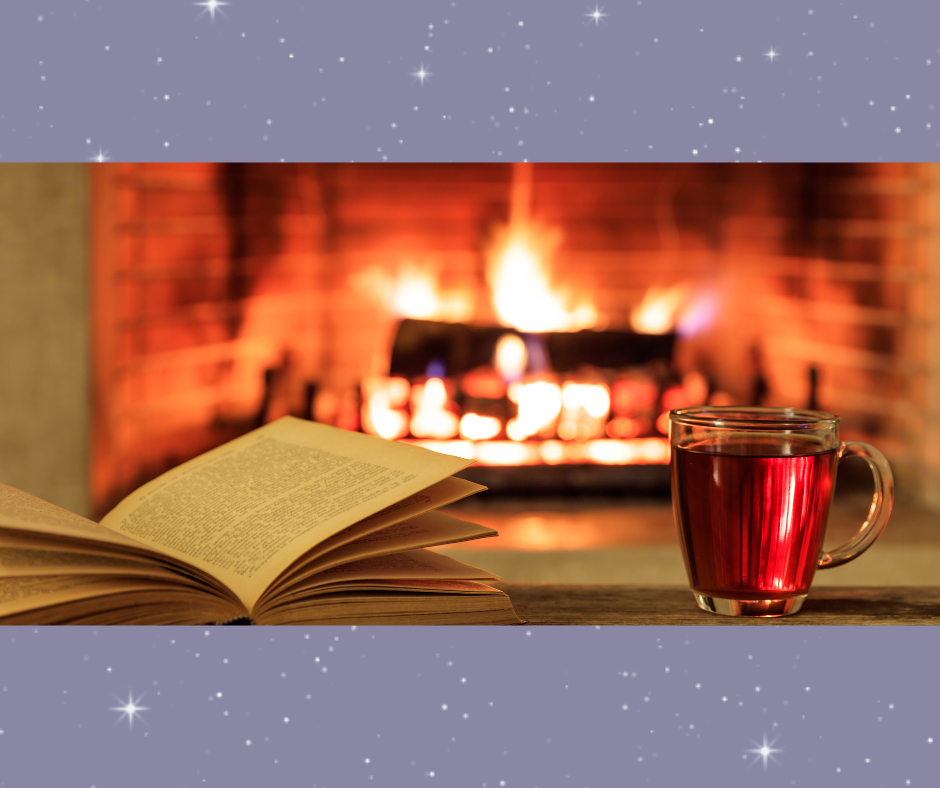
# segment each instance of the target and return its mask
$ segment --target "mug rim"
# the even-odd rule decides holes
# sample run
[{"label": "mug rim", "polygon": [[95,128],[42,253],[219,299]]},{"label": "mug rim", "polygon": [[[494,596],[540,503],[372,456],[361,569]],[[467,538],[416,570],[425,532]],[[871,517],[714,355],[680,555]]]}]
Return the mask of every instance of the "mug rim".
[{"label": "mug rim", "polygon": [[842,421],[840,417],[826,412],[799,408],[781,408],[757,406],[699,406],[669,410],[669,421],[690,426],[747,428],[753,430],[810,429],[837,426]]}]

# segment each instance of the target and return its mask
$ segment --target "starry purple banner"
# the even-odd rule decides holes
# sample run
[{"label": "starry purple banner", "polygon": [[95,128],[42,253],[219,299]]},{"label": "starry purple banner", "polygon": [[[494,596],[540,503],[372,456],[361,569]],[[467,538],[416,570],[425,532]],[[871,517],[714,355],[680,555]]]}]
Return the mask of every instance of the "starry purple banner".
[{"label": "starry purple banner", "polygon": [[935,3],[917,0],[780,3],[767,0],[628,0],[597,3],[580,0],[438,0],[323,2],[254,0],[139,2],[132,0],[48,0],[42,4],[7,2],[0,12],[0,161],[86,161],[96,156],[118,161],[734,161],[927,161],[940,156],[940,37],[940,11]]},{"label": "starry purple banner", "polygon": [[601,788],[614,785],[827,786],[934,786],[940,734],[934,677],[940,656],[935,630],[915,628],[572,628],[168,628],[140,629],[4,628],[0,642],[0,785],[17,787],[140,788],[268,785],[349,788],[372,786],[447,786],[451,788]]},{"label": "starry purple banner", "polygon": [[[0,161],[348,161],[930,161],[939,157],[940,11],[924,0],[783,3],[760,0],[713,2],[485,0],[331,3],[266,0],[135,2],[131,0],[51,0],[0,6]],[[0,631],[0,788],[249,785],[577,788],[616,785],[934,785],[939,729],[936,708],[940,632],[934,628],[317,628],[154,628],[74,629],[2,627]]]}]

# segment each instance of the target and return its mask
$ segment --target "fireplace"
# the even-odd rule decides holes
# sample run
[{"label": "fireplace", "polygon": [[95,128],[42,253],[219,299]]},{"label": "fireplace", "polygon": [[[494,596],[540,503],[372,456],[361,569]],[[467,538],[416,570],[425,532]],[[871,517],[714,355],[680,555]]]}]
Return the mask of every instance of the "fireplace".
[{"label": "fireplace", "polygon": [[94,423],[93,498],[100,513],[147,478],[264,422],[288,413],[474,458],[474,476],[496,490],[657,490],[666,480],[665,409],[704,402],[810,406],[842,414],[845,437],[870,440],[883,447],[897,469],[900,491],[926,501],[936,486],[938,460],[938,339],[937,168],[911,164],[777,165],[364,165],[109,164],[93,166]]}]

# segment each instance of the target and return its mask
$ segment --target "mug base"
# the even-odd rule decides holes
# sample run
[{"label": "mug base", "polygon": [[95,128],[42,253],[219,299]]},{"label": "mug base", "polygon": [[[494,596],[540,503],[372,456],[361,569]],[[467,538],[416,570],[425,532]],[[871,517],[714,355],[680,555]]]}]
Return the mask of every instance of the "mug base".
[{"label": "mug base", "polygon": [[699,607],[703,610],[721,615],[743,617],[775,617],[795,614],[800,610],[807,594],[787,599],[764,600],[756,599],[752,600],[730,599],[705,595],[693,592],[694,596]]}]

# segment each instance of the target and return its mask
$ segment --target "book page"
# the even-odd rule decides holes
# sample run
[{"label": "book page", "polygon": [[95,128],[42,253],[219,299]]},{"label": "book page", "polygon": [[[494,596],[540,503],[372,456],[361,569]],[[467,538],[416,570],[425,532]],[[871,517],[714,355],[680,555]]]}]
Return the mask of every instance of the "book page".
[{"label": "book page", "polygon": [[0,617],[13,613],[38,609],[73,601],[123,593],[134,590],[149,589],[168,589],[165,583],[143,579],[116,579],[95,577],[86,575],[35,577],[0,577]]},{"label": "book page", "polygon": [[286,416],[177,467],[129,495],[101,523],[121,534],[199,567],[224,582],[250,610],[267,586],[293,561],[322,541],[357,522],[448,477],[471,463],[466,460],[403,444]]},{"label": "book page", "polygon": [[493,573],[465,564],[445,555],[421,549],[362,559],[337,566],[319,573],[290,589],[272,603],[277,604],[303,594],[312,589],[329,585],[332,589],[347,584],[357,584],[363,580],[374,581],[378,584],[387,581],[436,580],[444,581],[459,580],[500,580]]},{"label": "book page", "polygon": [[[510,600],[504,593],[472,581],[452,581],[445,583],[434,581],[412,581],[407,588],[398,592],[389,589],[390,583],[383,584],[382,594],[364,592],[328,593],[306,597],[290,604],[277,607],[256,620],[260,624],[283,625],[299,624],[350,625],[465,625],[469,624],[508,625],[521,623],[512,608]],[[427,588],[415,588],[418,582],[426,584]]]},{"label": "book page", "polygon": [[305,564],[296,573],[280,579],[264,594],[265,598],[330,567],[364,558],[415,549],[462,542],[475,539],[496,536],[497,532],[493,529],[436,512],[427,512],[402,522],[397,523],[375,532],[368,533]]},{"label": "book page", "polygon": [[34,577],[51,575],[104,574],[112,577],[133,575],[162,578],[187,584],[196,583],[175,573],[152,563],[136,561],[124,558],[42,549],[24,549],[0,547],[0,577]]},{"label": "book page", "polygon": [[484,486],[457,477],[449,477],[388,507],[342,530],[305,553],[283,572],[268,588],[266,592],[300,574],[307,574],[307,567],[322,556],[359,539],[366,535],[386,529],[390,526],[408,520],[486,489]]},{"label": "book page", "polygon": [[37,578],[0,578],[0,625],[13,624],[45,625],[54,624],[91,623],[96,619],[110,623],[147,623],[159,615],[162,623],[192,624],[226,620],[245,613],[237,602],[191,590],[185,587],[142,578],[111,579],[89,576],[54,576]]},{"label": "book page", "polygon": [[139,544],[99,524],[10,486],[0,483],[0,527],[104,542],[140,549]]}]

